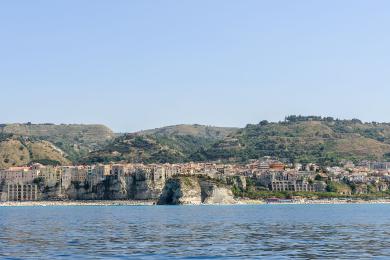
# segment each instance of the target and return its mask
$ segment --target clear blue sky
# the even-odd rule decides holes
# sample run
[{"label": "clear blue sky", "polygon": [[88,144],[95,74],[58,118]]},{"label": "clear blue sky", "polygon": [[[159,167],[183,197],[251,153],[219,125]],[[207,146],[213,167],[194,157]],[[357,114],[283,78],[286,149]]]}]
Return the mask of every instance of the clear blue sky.
[{"label": "clear blue sky", "polygon": [[121,1],[73,0],[51,1],[9,0],[0,2],[0,122],[104,123],[116,131],[131,131],[181,123],[194,123],[225,126],[242,126],[262,120],[278,121],[290,114],[304,114],[327,115],[342,118],[359,118],[365,121],[390,121],[390,1],[327,0],[319,1],[202,0],[182,1]]}]

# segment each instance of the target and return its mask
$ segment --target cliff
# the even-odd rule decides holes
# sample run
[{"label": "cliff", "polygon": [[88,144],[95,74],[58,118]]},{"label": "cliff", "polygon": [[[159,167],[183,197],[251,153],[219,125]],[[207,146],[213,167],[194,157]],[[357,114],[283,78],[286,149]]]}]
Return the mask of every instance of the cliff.
[{"label": "cliff", "polygon": [[82,185],[78,183],[72,183],[65,192],[67,197],[70,199],[81,200],[135,200],[157,200],[161,194],[165,184],[165,177],[139,170],[134,175],[126,176],[114,175],[106,177],[104,181],[97,183],[93,185],[89,183]]},{"label": "cliff", "polygon": [[228,204],[235,203],[232,192],[229,186],[218,182],[215,180],[201,178],[197,177],[192,177],[183,176],[170,179],[167,181],[157,204],[164,205],[172,205],[195,204],[195,205],[202,204]]},{"label": "cliff", "polygon": [[165,175],[154,172],[149,172],[140,170],[131,175],[113,175],[107,176],[102,180],[95,183],[87,182],[83,183],[77,182],[72,182],[65,187],[56,183],[48,183],[42,179],[39,185],[39,189],[42,195],[40,197],[44,200],[60,199],[83,200],[149,200],[157,202],[161,205],[168,205],[191,204],[197,205],[202,204],[228,204],[235,203],[232,191],[232,185],[237,186],[245,186],[241,178],[235,177],[216,179],[203,176],[178,176],[166,178]]}]

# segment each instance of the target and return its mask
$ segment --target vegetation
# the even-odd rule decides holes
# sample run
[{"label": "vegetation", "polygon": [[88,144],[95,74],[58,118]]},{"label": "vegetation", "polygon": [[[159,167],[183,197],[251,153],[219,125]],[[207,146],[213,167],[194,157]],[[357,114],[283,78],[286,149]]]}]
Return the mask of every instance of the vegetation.
[{"label": "vegetation", "polygon": [[35,163],[39,163],[43,165],[51,165],[56,166],[61,165],[61,162],[56,160],[46,159],[37,159],[39,160],[34,160],[30,161],[29,165],[31,165]]},{"label": "vegetation", "polygon": [[207,158],[211,160],[247,161],[249,159],[256,159],[265,156],[274,156],[283,159],[288,162],[299,162],[303,163],[314,162],[324,165],[337,165],[343,159],[355,161],[366,159],[373,160],[382,160],[390,156],[390,124],[382,123],[362,123],[359,119],[347,120],[340,120],[327,117],[325,118],[314,116],[305,117],[301,116],[288,116],[284,122],[271,123],[263,121],[255,125],[248,125],[234,134],[230,135],[223,140],[215,143],[211,148],[204,150],[199,150],[196,158]]},{"label": "vegetation", "polygon": [[35,184],[39,186],[43,184],[44,182],[44,178],[42,177],[38,177],[34,179],[33,182]]},{"label": "vegetation", "polygon": [[207,160],[207,158],[197,158],[197,152],[211,147],[217,140],[221,140],[229,134],[235,132],[236,128],[228,128],[214,127],[195,125],[179,125],[139,132],[140,133],[126,134],[119,136],[102,148],[89,154],[88,156],[84,158],[84,162],[90,163],[99,162],[122,161],[133,162],[156,163],[171,163]]},{"label": "vegetation", "polygon": [[198,124],[192,125],[184,125],[180,125],[170,126],[154,129],[138,132],[138,134],[143,135],[148,135],[172,138],[173,137],[184,136],[188,136],[206,139],[220,140],[231,134],[236,132],[239,128],[225,127],[219,127],[199,125]]},{"label": "vegetation", "polygon": [[390,191],[383,192],[379,192],[364,194],[341,194],[334,192],[297,192],[287,191],[283,192],[267,191],[251,191],[249,192],[245,192],[233,193],[237,197],[243,197],[253,199],[262,199],[273,198],[290,199],[295,197],[299,197],[313,199],[330,199],[334,198],[343,199],[358,199],[369,200],[381,198],[390,198]]},{"label": "vegetation", "polygon": [[351,160],[355,162],[361,160],[385,160],[390,159],[390,124],[373,122],[369,123],[364,123],[357,119],[347,120],[341,120],[330,117],[308,116],[296,116],[292,115],[279,122],[262,121],[258,124],[250,124],[241,129],[204,126],[198,125],[181,125],[165,127],[131,134],[116,135],[109,129],[103,126],[95,125],[61,125],[45,124],[37,125],[29,123],[25,124],[0,125],[0,168],[23,165],[36,161],[40,161],[46,164],[95,163],[121,162],[172,163],[194,161],[220,161],[244,163],[251,159],[256,159],[266,156],[275,156],[286,162],[299,162],[303,163],[314,162],[323,166],[338,165],[343,160]]},{"label": "vegetation", "polygon": [[79,158],[87,155],[91,150],[95,150],[114,138],[115,134],[108,128],[102,125],[75,125],[77,124],[67,125],[63,124],[57,125],[47,123],[45,124],[35,124],[27,123],[25,124],[4,124],[0,125],[0,141],[3,141],[11,136],[17,137],[25,140],[25,138],[39,142],[45,141],[64,153],[66,158],[74,162],[78,161]]},{"label": "vegetation", "polygon": [[99,150],[92,152],[88,157],[84,158],[84,162],[88,163],[103,162],[109,162],[111,161],[118,162],[122,161],[138,163],[142,162],[145,163],[159,162],[157,163],[176,162],[180,162],[185,159],[185,155],[180,151],[174,147],[170,146],[156,138],[152,136],[146,136],[135,134],[125,134],[117,138],[111,143]]},{"label": "vegetation", "polygon": [[343,194],[351,194],[352,190],[352,189],[349,185],[342,183],[338,182],[328,181],[327,184],[327,191],[332,193]]},{"label": "vegetation", "polygon": [[361,199],[366,200],[382,198],[390,198],[390,190],[379,192],[376,188],[374,184],[367,185],[363,184],[365,188],[362,193],[356,191],[356,184],[343,182],[339,182],[327,181],[327,187],[325,192],[310,192],[278,191],[272,191],[267,188],[269,187],[264,187],[258,184],[255,179],[251,178],[247,178],[247,182],[246,189],[241,189],[234,185],[232,187],[232,191],[235,197],[247,198],[252,199],[266,199],[271,198],[290,199],[299,197],[313,199],[330,199],[334,198],[343,199]]}]

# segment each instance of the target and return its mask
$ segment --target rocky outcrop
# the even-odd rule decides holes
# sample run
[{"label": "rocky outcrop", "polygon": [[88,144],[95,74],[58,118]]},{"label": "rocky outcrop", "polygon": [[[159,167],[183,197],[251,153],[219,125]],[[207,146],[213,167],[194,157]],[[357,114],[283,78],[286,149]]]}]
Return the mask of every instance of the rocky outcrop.
[{"label": "rocky outcrop", "polygon": [[161,194],[165,184],[165,178],[151,174],[151,173],[143,171],[137,171],[134,175],[126,176],[114,175],[106,177],[104,181],[93,186],[82,184],[72,183],[66,191],[66,195],[69,199],[86,200],[124,200],[128,199],[135,200],[157,200]]},{"label": "rocky outcrop", "polygon": [[143,171],[137,171],[133,178],[133,184],[131,188],[132,192],[132,198],[136,200],[148,200],[153,199],[157,200],[160,196],[164,187],[166,180],[165,176],[160,174],[155,174]]},{"label": "rocky outcrop", "polygon": [[201,188],[199,183],[196,178],[186,177],[177,177],[175,178],[169,179],[166,183],[158,202],[158,204],[163,205],[169,205],[190,204],[202,204],[201,193]]},{"label": "rocky outcrop", "polygon": [[170,179],[166,182],[165,186],[159,199],[158,204],[163,205],[176,205],[195,204],[193,205],[202,204],[228,204],[235,203],[230,187],[225,185],[226,184],[219,183],[214,180],[207,179],[203,179],[198,177],[192,177],[182,176]]},{"label": "rocky outcrop", "polygon": [[240,176],[236,175],[238,176],[222,176],[220,180],[228,185],[237,187],[238,188],[241,190],[246,190],[247,183],[246,180],[245,176]]},{"label": "rocky outcrop", "polygon": [[149,200],[157,202],[160,204],[227,204],[235,203],[232,192],[232,187],[237,187],[245,189],[245,179],[238,176],[221,177],[221,176],[214,177],[205,175],[187,176],[177,176],[171,177],[163,172],[159,171],[136,170],[131,174],[120,174],[114,173],[103,178],[94,176],[87,178],[85,182],[71,181],[65,184],[60,182],[49,182],[45,179],[41,179],[38,184],[39,189],[42,194],[42,199],[47,200],[67,199],[74,200]]},{"label": "rocky outcrop", "polygon": [[230,204],[235,203],[235,201],[233,197],[233,194],[230,187],[223,185],[210,181],[208,181],[200,180],[201,191],[202,203],[205,204]]}]

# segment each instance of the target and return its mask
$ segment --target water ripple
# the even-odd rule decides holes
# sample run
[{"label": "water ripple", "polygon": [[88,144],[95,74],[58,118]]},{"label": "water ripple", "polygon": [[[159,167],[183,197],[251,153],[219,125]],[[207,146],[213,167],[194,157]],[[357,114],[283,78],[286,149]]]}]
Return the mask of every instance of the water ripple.
[{"label": "water ripple", "polygon": [[390,205],[261,205],[255,206],[155,206],[148,207],[134,206],[98,207],[13,207],[0,209],[0,257],[6,259],[160,259],[168,258],[179,259],[259,259],[263,258],[278,259],[311,259],[315,258],[328,259],[348,259],[353,258],[366,259],[390,257],[388,245],[390,241],[390,220],[387,215]]}]

